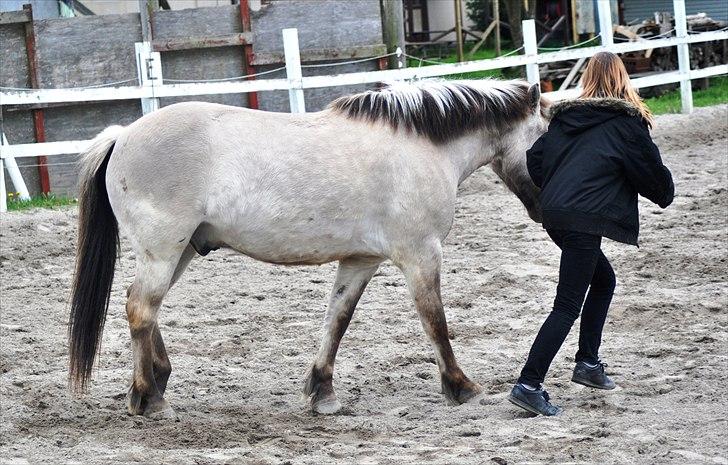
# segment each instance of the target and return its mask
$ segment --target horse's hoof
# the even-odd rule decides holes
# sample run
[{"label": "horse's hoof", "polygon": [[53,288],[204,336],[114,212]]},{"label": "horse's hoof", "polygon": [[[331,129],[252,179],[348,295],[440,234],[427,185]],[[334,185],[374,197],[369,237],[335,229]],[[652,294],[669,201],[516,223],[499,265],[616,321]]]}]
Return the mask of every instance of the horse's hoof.
[{"label": "horse's hoof", "polygon": [[151,420],[157,420],[176,419],[177,417],[176,412],[169,406],[167,409],[150,413],[145,411],[144,416]]},{"label": "horse's hoof", "polygon": [[484,391],[479,384],[474,384],[471,388],[466,391],[461,393],[460,397],[458,400],[462,403],[479,403],[480,399],[484,396]]},{"label": "horse's hoof", "polygon": [[477,403],[484,396],[484,392],[481,386],[475,383],[469,382],[467,386],[461,387],[458,391],[456,396],[451,390],[444,389],[447,402],[449,406],[456,406],[468,403]]},{"label": "horse's hoof", "polygon": [[158,401],[148,405],[144,412],[145,417],[153,420],[170,419],[176,419],[176,414],[166,400],[162,399]]},{"label": "horse's hoof", "polygon": [[334,397],[312,402],[312,407],[313,411],[319,414],[328,415],[334,414],[338,412],[342,407],[341,403]]},{"label": "horse's hoof", "polygon": [[486,399],[487,395],[478,384],[477,387],[477,391],[473,392],[469,398],[464,401],[464,403],[475,405],[484,405],[483,402]]}]

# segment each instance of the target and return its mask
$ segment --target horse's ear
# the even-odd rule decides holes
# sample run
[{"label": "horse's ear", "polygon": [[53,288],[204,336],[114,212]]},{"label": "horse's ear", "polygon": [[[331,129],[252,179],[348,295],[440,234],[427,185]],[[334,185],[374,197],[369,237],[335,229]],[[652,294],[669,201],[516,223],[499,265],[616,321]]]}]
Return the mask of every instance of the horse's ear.
[{"label": "horse's ear", "polygon": [[537,83],[530,86],[528,92],[529,105],[533,113],[538,113],[540,106],[540,96],[541,98],[540,84]]}]

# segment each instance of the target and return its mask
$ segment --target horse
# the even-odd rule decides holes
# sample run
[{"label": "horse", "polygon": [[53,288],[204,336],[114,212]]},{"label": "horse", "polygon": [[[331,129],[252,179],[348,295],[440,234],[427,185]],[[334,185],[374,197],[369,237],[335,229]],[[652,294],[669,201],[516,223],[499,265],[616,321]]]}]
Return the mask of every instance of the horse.
[{"label": "horse", "polygon": [[129,414],[158,418],[174,417],[174,412],[163,396],[172,369],[157,321],[160,303],[194,257],[225,247],[258,260],[280,265],[314,265],[338,261],[337,273],[324,320],[323,337],[305,380],[304,394],[314,412],[331,415],[342,407],[333,388],[334,358],[360,297],[381,263],[390,259],[402,272],[422,324],[435,352],[443,393],[451,406],[475,399],[483,390],[460,369],[450,344],[440,290],[442,245],[453,223],[458,186],[477,169],[488,164],[522,202],[533,221],[540,221],[539,191],[528,176],[525,152],[546,129],[546,101],[537,87],[520,80],[436,81],[385,84],[381,88],[339,98],[320,112],[301,114],[276,113],[201,102],[177,103],[149,113],[126,127],[112,126],[100,133],[81,157],[77,254],[69,324],[69,384],[76,394],[87,392],[108,308],[121,229],[129,239],[136,258],[136,277],[127,291],[126,311],[132,344],[134,374],[125,400]]}]

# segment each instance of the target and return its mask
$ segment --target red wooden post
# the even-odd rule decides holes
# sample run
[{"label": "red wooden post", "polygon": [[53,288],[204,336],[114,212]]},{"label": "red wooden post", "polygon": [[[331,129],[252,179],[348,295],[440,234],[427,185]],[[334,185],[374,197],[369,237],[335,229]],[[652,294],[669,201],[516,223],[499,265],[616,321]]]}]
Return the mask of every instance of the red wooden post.
[{"label": "red wooden post", "polygon": [[[28,4],[22,6],[28,13],[29,21],[24,24],[25,39],[31,85],[31,87],[36,89],[40,88],[40,82],[38,72],[38,67],[33,19],[32,5]],[[43,156],[37,157],[41,191],[46,194],[50,193],[51,189],[47,164],[47,157]],[[34,109],[32,112],[34,124],[34,130],[36,142],[45,142],[44,114],[41,109]]]},{"label": "red wooden post", "polygon": [[[243,32],[252,32],[250,12],[249,4],[248,0],[240,0],[240,15]],[[255,74],[255,69],[253,65],[254,56],[252,43],[246,42],[244,45],[244,71],[246,75]],[[249,107],[253,109],[259,109],[258,97],[256,92],[250,92],[248,95],[248,99]],[[247,79],[250,80],[254,80],[254,76]]]}]

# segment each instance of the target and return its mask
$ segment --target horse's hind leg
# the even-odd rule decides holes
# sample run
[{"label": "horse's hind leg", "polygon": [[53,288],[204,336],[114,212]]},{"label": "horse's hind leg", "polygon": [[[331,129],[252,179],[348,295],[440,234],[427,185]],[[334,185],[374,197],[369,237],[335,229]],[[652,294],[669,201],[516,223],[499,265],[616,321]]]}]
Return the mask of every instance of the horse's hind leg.
[{"label": "horse's hind leg", "polygon": [[318,413],[327,414],[334,413],[340,409],[341,405],[337,399],[332,383],[335,358],[341,340],[348,326],[358,302],[365,288],[376,271],[381,261],[377,260],[348,259],[340,261],[335,282],[330,299],[328,308],[325,318],[324,333],[320,347],[314,362],[309,371],[304,389],[304,395],[310,399],[312,409]]},{"label": "horse's hind leg", "polygon": [[171,288],[179,279],[186,269],[190,262],[197,254],[194,248],[191,244],[188,244],[184,250],[177,264],[172,277],[169,287]]},{"label": "horse's hind leg", "polygon": [[[164,394],[168,380],[171,374],[172,368],[169,360],[161,333],[157,322],[155,321],[152,333],[152,343],[153,349],[152,362],[155,381],[160,394]],[[169,287],[171,288],[174,284],[181,276],[196,253],[194,249],[191,245],[187,245],[179,260],[172,277]],[[127,297],[129,297],[133,291],[133,285],[127,290]]]},{"label": "horse's hind leg", "polygon": [[423,327],[436,353],[436,358],[441,377],[442,389],[449,403],[453,405],[461,404],[475,397],[481,392],[481,387],[469,380],[457,364],[449,339],[446,319],[440,293],[440,281],[441,247],[439,242],[435,242],[429,245],[424,244],[411,254],[412,256],[398,264],[404,273]]},{"label": "horse's hind leg", "polygon": [[[169,289],[181,253],[159,254],[158,256],[148,250],[143,255],[138,257],[137,275],[129,293],[127,304],[127,313],[132,342],[134,361],[134,372],[127,398],[127,406],[130,414],[142,414],[155,417],[171,417],[174,413],[162,396],[171,369],[157,324],[157,315],[163,299]],[[155,374],[155,364],[157,369]]]},{"label": "horse's hind leg", "polygon": [[[163,395],[166,389],[167,382],[172,370],[160,330],[157,322],[155,322],[154,329],[152,334],[153,344],[153,368],[155,380],[160,393]],[[172,277],[169,287],[171,288],[178,280],[184,272],[192,259],[197,253],[191,245],[187,245],[179,260]]]}]

